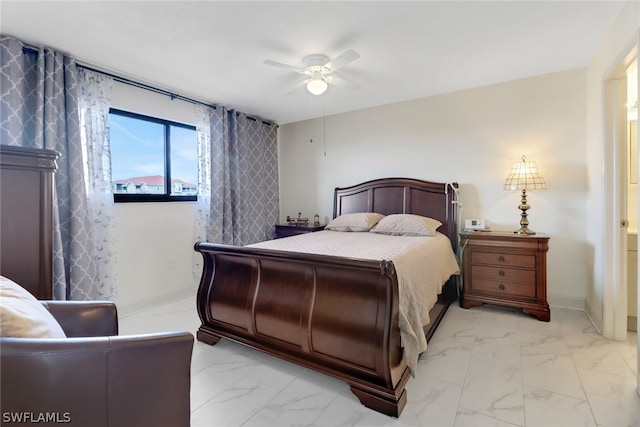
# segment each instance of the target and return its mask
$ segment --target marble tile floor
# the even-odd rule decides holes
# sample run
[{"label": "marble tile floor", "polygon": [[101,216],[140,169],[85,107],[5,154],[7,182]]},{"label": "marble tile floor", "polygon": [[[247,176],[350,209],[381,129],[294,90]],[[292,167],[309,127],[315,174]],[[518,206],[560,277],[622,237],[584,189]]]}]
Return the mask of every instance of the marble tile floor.
[{"label": "marble tile floor", "polygon": [[[191,426],[466,426],[480,427],[487,426],[567,427],[578,426],[619,427],[640,425],[640,398],[636,392],[637,361],[636,334],[629,332],[627,342],[610,341],[599,335],[582,311],[552,308],[550,323],[541,322],[516,310],[485,305],[466,310],[453,303],[421,359],[416,377],[407,383],[408,402],[400,418],[387,417],[362,406],[346,384],[338,380],[269,356],[223,339],[214,347],[196,341],[192,357]],[[195,333],[199,324],[194,298],[187,298],[120,319],[120,334],[186,330]]]}]

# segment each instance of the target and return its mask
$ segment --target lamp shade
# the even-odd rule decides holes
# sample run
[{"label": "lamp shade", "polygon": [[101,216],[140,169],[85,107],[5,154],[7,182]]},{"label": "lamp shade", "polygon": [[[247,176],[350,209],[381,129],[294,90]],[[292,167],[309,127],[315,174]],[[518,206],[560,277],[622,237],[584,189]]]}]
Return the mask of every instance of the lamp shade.
[{"label": "lamp shade", "polygon": [[320,95],[325,92],[328,86],[328,84],[321,78],[312,78],[306,85],[307,89],[311,94],[316,95]]},{"label": "lamp shade", "polygon": [[526,158],[523,154],[521,162],[514,162],[511,172],[505,180],[504,185],[504,190],[533,190],[546,189],[546,185],[544,179],[537,170],[536,162],[532,161],[526,161]]}]

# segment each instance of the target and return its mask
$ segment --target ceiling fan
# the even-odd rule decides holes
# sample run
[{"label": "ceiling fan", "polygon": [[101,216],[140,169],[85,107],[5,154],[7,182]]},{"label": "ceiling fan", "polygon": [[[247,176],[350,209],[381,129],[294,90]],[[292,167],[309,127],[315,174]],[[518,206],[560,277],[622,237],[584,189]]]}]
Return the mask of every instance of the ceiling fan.
[{"label": "ceiling fan", "polygon": [[303,60],[304,65],[302,68],[269,60],[265,61],[264,64],[284,69],[298,73],[305,77],[291,89],[285,93],[289,94],[294,92],[303,85],[306,85],[307,90],[314,95],[320,95],[325,92],[329,85],[338,83],[342,78],[335,72],[339,69],[358,59],[361,56],[356,52],[350,49],[332,59],[322,54],[314,54],[306,56]]}]

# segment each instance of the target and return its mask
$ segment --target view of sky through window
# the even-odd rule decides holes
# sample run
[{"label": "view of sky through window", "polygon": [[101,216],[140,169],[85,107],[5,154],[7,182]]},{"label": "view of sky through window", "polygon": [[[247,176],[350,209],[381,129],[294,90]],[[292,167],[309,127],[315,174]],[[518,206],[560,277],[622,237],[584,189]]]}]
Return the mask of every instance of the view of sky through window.
[{"label": "view of sky through window", "polygon": [[160,124],[114,114],[110,114],[110,139],[112,162],[112,179],[116,181],[140,176],[159,175],[164,176],[164,127]]},{"label": "view of sky through window", "polygon": [[171,154],[170,158],[171,164],[172,177],[185,181],[191,184],[197,185],[198,181],[197,146],[197,138],[195,130],[179,127],[171,126]]},{"label": "view of sky through window", "polygon": [[[165,123],[146,120],[142,118],[128,116],[115,113],[110,113],[110,136],[112,171],[112,181],[114,185],[114,193],[164,193],[165,161]],[[197,193],[198,170],[197,157],[197,137],[194,129],[170,124],[170,151],[169,162],[171,170],[172,184],[170,194],[175,195]],[[126,187],[126,183],[130,183],[131,187]]]}]

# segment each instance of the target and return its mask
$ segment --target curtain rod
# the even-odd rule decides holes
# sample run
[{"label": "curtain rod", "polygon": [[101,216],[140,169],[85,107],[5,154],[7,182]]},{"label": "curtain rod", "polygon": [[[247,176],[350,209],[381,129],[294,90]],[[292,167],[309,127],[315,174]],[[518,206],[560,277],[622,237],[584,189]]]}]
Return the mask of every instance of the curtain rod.
[{"label": "curtain rod", "polygon": [[[80,68],[108,76],[119,82],[160,94],[170,97],[172,99],[178,99],[183,101],[206,106],[216,109],[219,107],[215,104],[210,104],[156,87],[140,82],[118,75],[98,69],[76,61],[76,66]],[[23,43],[23,52],[27,54],[27,52],[38,55],[40,50],[36,47]],[[246,115],[249,120],[256,121],[260,120],[264,124],[271,126],[278,124]],[[238,111],[236,114],[240,114]]]},{"label": "curtain rod", "polygon": [[[76,60],[76,66],[80,68],[108,76],[119,82],[167,96],[169,96],[172,100],[177,99],[196,104],[207,106],[216,109],[217,105],[207,103],[190,98],[162,89],[127,78],[86,65]],[[23,47],[23,53],[29,53],[39,55],[40,49],[34,46],[21,42]]]},{"label": "curtain rod", "polygon": [[214,108],[219,107],[214,104],[210,104],[184,96],[159,88],[124,77],[112,73],[97,69],[87,65],[77,62],[77,67],[94,72],[111,77],[116,81],[153,92],[167,96],[172,99],[177,99],[195,104],[198,104]]},{"label": "curtain rod", "polygon": [[[85,64],[77,63],[77,67],[108,76],[119,82],[160,94],[170,97],[172,100],[177,99],[195,104],[199,104],[217,109],[218,106],[214,104],[210,104],[184,96],[159,88],[127,78],[111,73],[91,67]],[[271,122],[270,122],[247,115],[246,116],[249,120],[256,121],[260,120],[262,123],[270,126],[276,124]],[[240,114],[238,111],[236,114]]]}]

